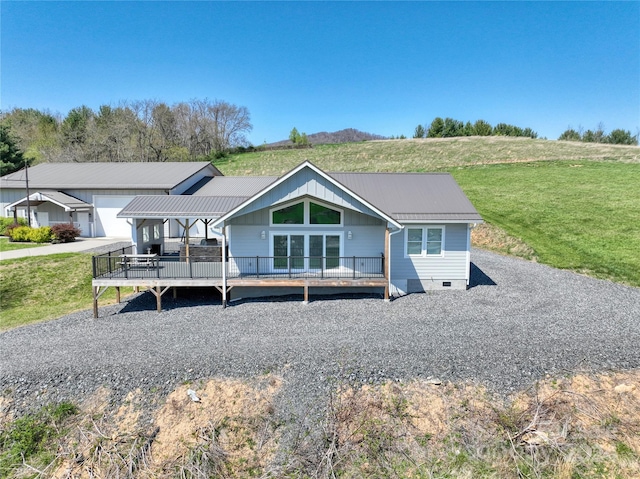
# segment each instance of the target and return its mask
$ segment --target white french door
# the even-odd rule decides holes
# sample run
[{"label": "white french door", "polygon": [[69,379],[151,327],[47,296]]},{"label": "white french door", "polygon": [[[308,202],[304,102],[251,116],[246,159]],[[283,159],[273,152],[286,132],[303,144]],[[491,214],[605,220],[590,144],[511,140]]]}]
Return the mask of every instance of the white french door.
[{"label": "white french door", "polygon": [[295,233],[276,232],[271,234],[271,250],[273,258],[273,271],[293,270],[297,271],[316,270],[336,268],[340,266],[340,257],[342,249],[342,234],[327,234],[323,233],[315,234],[307,233],[303,234]]}]

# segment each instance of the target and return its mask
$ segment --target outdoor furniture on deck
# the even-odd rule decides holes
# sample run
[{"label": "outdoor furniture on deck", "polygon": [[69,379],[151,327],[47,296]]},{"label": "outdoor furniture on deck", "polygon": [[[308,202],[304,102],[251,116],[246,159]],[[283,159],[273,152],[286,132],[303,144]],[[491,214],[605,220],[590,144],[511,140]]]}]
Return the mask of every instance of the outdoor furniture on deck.
[{"label": "outdoor furniture on deck", "polygon": [[151,253],[149,254],[122,254],[119,256],[122,260],[118,263],[126,269],[132,267],[136,267],[141,266],[146,267],[147,270],[157,265],[158,254]]}]

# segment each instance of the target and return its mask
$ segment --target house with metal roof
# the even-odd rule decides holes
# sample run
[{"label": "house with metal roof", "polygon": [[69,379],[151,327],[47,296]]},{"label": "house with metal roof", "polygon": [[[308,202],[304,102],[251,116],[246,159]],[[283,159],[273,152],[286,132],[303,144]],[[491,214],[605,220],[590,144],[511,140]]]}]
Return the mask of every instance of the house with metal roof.
[{"label": "house with metal roof", "polygon": [[[113,258],[94,259],[94,298],[99,288],[115,284],[146,287],[155,292],[160,308],[160,297],[168,288],[178,286],[212,286],[220,291],[223,303],[238,298],[300,292],[308,299],[310,289],[318,292],[379,290],[385,297],[434,289],[466,289],[470,278],[470,231],[483,220],[452,177],[445,173],[327,173],[309,162],[305,162],[281,177],[234,177],[216,176],[203,180],[184,196],[140,196],[131,201],[117,216],[131,220],[134,230],[132,259],[149,259],[142,268],[127,268],[127,263]],[[219,234],[212,244],[186,246],[177,258],[164,255],[161,247],[151,248],[163,242],[161,224],[168,219],[180,220],[188,233],[192,224],[200,221]]]},{"label": "house with metal roof", "polygon": [[151,195],[164,196],[182,194],[200,182],[217,175],[223,175],[209,162],[169,162],[165,163],[45,163],[0,177],[0,210],[6,216],[29,217],[33,226],[47,226],[59,223],[74,223],[82,231],[82,236],[93,237],[98,236],[131,237],[131,226],[126,219],[116,217],[117,213],[137,196]]}]

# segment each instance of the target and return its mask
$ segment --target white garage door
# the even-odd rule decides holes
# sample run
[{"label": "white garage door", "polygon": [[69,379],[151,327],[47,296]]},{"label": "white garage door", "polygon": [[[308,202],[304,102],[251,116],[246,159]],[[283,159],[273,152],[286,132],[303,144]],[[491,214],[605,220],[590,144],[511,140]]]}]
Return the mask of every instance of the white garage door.
[{"label": "white garage door", "polygon": [[117,218],[117,215],[135,196],[99,196],[94,196],[96,236],[122,237],[131,238],[131,227],[126,219]]}]

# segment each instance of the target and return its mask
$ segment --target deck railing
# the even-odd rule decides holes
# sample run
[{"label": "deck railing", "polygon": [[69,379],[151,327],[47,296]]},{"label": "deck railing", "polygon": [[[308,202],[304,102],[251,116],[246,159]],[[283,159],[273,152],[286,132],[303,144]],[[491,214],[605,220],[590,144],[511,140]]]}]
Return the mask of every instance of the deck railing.
[{"label": "deck railing", "polygon": [[[227,278],[281,279],[285,278],[346,279],[384,278],[384,255],[374,257],[360,257],[356,256],[346,257],[271,257],[257,256],[247,257],[230,257],[225,264]],[[93,277],[104,279],[205,279],[222,278],[223,264],[218,256],[205,257],[201,256],[195,261],[181,256],[159,256],[141,261],[128,258],[132,248],[128,247],[118,251],[93,257]]]}]

